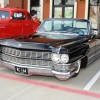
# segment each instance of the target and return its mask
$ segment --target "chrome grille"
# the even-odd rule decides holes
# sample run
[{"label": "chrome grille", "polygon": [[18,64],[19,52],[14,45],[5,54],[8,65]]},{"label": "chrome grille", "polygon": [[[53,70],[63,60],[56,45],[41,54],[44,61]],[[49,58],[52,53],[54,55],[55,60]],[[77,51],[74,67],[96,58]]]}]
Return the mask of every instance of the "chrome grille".
[{"label": "chrome grille", "polygon": [[32,65],[30,66],[34,65],[45,66],[50,66],[49,63],[53,63],[51,61],[47,61],[39,60],[25,59],[18,58],[7,55],[2,54],[2,59],[6,61],[11,62],[18,64],[25,65]]},{"label": "chrome grille", "polygon": [[31,67],[33,66],[38,67],[50,68],[52,67],[56,68],[54,69],[60,71],[67,70],[68,70],[68,67],[65,65],[59,65],[55,64],[51,61],[35,60],[29,59],[23,59],[14,57],[7,55],[2,54],[2,58],[3,60],[11,63],[25,65],[26,66],[27,65]]},{"label": "chrome grille", "polygon": [[[66,69],[67,71],[68,69],[69,68],[65,65],[60,65],[54,64],[51,60],[50,62],[50,57],[51,53],[49,52],[41,52],[27,51],[23,51],[7,47],[3,47],[2,49],[2,53],[1,56],[2,60],[6,61],[10,63],[24,65],[26,66],[27,65],[31,67],[33,66],[38,67],[50,68],[54,68],[55,70],[62,71]],[[43,60],[44,59],[46,60]]]},{"label": "chrome grille", "polygon": [[2,48],[2,53],[5,54],[12,56],[18,57],[21,58],[28,58],[33,59],[31,58],[36,59],[50,59],[51,53],[49,52],[42,52],[28,51],[18,50],[13,48],[5,47]]}]

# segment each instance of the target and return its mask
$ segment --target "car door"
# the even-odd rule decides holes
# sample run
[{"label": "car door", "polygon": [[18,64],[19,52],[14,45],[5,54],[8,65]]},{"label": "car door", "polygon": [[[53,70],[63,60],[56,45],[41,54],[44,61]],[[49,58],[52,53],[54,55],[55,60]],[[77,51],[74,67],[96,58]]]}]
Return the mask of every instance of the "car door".
[{"label": "car door", "polygon": [[28,36],[33,34],[35,29],[36,28],[35,23],[32,18],[30,14],[28,13],[26,13],[26,20],[24,22],[25,26],[24,24],[24,31],[23,29],[24,33],[25,34]]},{"label": "car door", "polygon": [[1,10],[0,13],[0,38],[5,38],[9,37],[10,34],[9,29],[9,24],[10,20],[9,15],[10,17],[10,13],[11,12],[7,11],[3,10],[5,11]]},{"label": "car door", "polygon": [[89,46],[89,50],[87,55],[88,59],[88,64],[89,64],[94,60],[96,56],[95,57],[96,49],[96,41],[98,40],[94,39],[90,39],[86,44],[90,45]]},{"label": "car door", "polygon": [[96,54],[95,55],[97,59],[100,55],[100,32],[96,37],[95,35],[96,43],[96,51],[95,52]]},{"label": "car door", "polygon": [[87,55],[88,57],[88,64],[89,64],[94,60],[100,56],[100,34],[94,36],[92,36],[94,37],[90,39],[87,43],[89,46],[89,51]]},{"label": "car door", "polygon": [[13,35],[16,36],[23,36],[23,22],[24,18],[23,17],[22,18],[23,14],[21,11],[17,11],[13,13],[11,18],[10,25],[10,32],[13,37]]}]

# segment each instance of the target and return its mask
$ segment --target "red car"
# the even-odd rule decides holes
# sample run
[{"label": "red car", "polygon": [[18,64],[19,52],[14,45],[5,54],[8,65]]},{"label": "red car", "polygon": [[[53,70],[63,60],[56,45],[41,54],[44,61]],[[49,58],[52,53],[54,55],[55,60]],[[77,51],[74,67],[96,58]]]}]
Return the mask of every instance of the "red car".
[{"label": "red car", "polygon": [[31,14],[27,11],[23,9],[17,8],[0,8],[0,38],[8,38],[18,36],[29,36],[34,34],[37,29],[40,25],[39,23],[35,22],[32,18]]}]

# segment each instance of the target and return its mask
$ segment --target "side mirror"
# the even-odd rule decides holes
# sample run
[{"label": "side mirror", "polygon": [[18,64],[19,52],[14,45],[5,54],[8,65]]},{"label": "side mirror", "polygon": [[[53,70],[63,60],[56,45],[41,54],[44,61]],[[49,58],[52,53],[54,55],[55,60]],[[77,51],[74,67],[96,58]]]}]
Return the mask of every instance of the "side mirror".
[{"label": "side mirror", "polygon": [[96,35],[94,36],[98,35],[98,31],[93,31],[93,35]]}]

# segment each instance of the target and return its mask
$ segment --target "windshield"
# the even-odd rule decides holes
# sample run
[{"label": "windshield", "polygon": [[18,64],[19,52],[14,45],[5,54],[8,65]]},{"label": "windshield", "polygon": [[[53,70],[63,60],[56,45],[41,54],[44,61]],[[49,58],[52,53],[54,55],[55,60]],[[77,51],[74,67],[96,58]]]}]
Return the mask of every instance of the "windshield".
[{"label": "windshield", "polygon": [[90,27],[89,29],[90,24],[88,20],[78,19],[68,19],[66,18],[56,19],[52,18],[54,19],[48,19],[44,21],[38,30],[39,33],[43,33],[41,34],[44,35],[49,38],[65,39],[67,39],[71,37],[74,37],[80,35],[88,35],[89,31]]},{"label": "windshield", "polygon": [[0,11],[0,19],[7,19],[9,17],[10,13],[9,11]]}]

